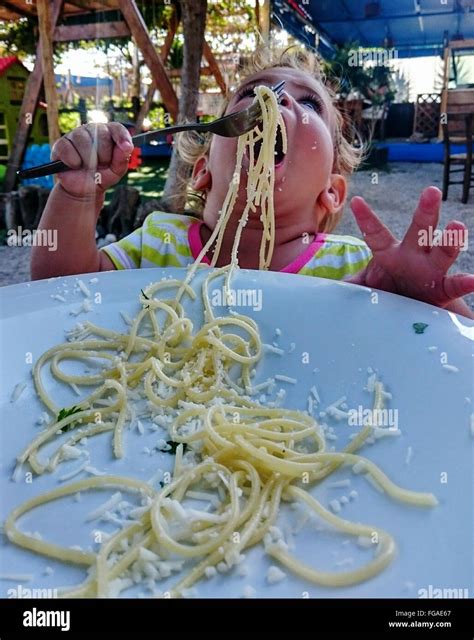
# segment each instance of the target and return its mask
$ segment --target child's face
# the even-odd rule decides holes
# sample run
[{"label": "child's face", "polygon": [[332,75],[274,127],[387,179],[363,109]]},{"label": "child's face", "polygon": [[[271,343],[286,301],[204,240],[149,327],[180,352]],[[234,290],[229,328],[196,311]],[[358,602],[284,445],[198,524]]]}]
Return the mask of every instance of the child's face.
[{"label": "child's face", "polygon": [[[294,217],[312,210],[314,220],[318,224],[327,212],[328,194],[332,187],[332,173],[334,150],[332,134],[334,125],[333,108],[326,93],[315,79],[302,71],[283,67],[264,70],[246,78],[229,102],[226,115],[247,108],[254,99],[253,87],[261,84],[274,85],[283,80],[285,84],[280,110],[285,123],[288,141],[287,152],[282,161],[275,165],[275,188],[274,197],[276,218],[290,214]],[[225,197],[234,172],[237,146],[237,139],[214,136],[210,147],[207,165],[195,168],[195,176],[208,171],[207,217],[210,211],[215,213],[217,220],[217,212]],[[241,213],[246,201],[245,186],[249,159],[245,155],[236,210]]]}]

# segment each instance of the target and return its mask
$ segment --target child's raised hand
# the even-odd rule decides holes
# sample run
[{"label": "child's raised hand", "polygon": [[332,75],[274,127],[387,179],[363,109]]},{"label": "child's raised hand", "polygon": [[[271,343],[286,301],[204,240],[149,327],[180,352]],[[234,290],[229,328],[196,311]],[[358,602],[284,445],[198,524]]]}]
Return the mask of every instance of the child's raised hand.
[{"label": "child's raised hand", "polygon": [[446,227],[450,232],[447,236],[452,242],[430,247],[421,239],[429,237],[430,226],[433,236],[438,224],[441,200],[441,192],[435,187],[428,187],[422,193],[411,223],[402,241],[398,241],[361,197],[354,197],[351,202],[351,207],[365,241],[373,253],[373,257],[364,270],[346,281],[403,295],[441,307],[448,307],[461,297],[474,292],[474,275],[463,273],[448,275],[448,271],[457,258],[460,250],[467,241],[467,231],[465,225],[457,221],[450,221]]},{"label": "child's raised hand", "polygon": [[133,149],[133,144],[129,133],[125,127],[119,123],[112,122],[107,124],[95,124],[91,123],[77,128],[68,134],[62,137],[54,144],[51,156],[53,160],[60,160],[73,169],[68,171],[57,174],[59,182],[66,191],[76,197],[90,196],[104,191],[119,181],[126,172],[129,158]]}]

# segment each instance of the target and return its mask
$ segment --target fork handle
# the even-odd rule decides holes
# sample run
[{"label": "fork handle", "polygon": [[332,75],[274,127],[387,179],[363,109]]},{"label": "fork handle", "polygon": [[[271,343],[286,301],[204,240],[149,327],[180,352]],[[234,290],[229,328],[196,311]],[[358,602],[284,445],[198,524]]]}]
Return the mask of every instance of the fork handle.
[{"label": "fork handle", "polygon": [[[178,125],[143,133],[132,137],[134,146],[139,146],[155,139],[155,138],[172,134],[187,130],[202,131],[208,130],[208,125],[205,123],[189,123]],[[59,173],[72,169],[61,161],[57,160],[30,168],[17,171],[18,178],[27,179],[42,177]]]},{"label": "fork handle", "polygon": [[32,168],[20,170],[16,174],[22,179],[38,178],[41,177],[55,174],[69,170],[70,168],[61,161],[57,160],[37,166]]}]

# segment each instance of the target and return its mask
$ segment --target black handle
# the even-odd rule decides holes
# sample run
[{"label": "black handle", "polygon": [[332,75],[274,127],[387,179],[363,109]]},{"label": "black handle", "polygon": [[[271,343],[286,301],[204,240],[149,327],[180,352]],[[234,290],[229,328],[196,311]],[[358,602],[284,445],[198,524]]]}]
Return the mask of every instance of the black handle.
[{"label": "black handle", "polygon": [[70,168],[61,161],[57,160],[34,167],[27,169],[20,170],[16,173],[21,179],[25,179],[36,178],[55,174],[69,170]]},{"label": "black handle", "polygon": [[[138,146],[160,137],[187,130],[203,131],[207,131],[210,127],[206,124],[193,123],[195,124],[182,124],[169,127],[136,135],[132,137],[133,146]],[[70,170],[72,169],[66,165],[61,161],[57,160],[30,168],[17,171],[18,178],[27,179],[42,177]],[[229,118],[233,116],[226,116]]]}]

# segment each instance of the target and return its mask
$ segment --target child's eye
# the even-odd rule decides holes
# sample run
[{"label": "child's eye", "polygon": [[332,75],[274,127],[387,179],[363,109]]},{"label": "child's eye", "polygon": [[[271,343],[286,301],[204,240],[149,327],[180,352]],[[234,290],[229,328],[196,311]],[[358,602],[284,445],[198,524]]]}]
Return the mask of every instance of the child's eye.
[{"label": "child's eye", "polygon": [[255,97],[255,91],[254,93],[255,85],[251,85],[253,86],[248,86],[243,88],[236,93],[236,99],[238,100],[243,99],[243,98],[248,96]]},{"label": "child's eye", "polygon": [[321,99],[317,95],[313,94],[303,95],[300,99],[299,97],[299,102],[303,104],[307,105],[312,109],[318,113],[321,113],[323,110],[323,105]]}]

